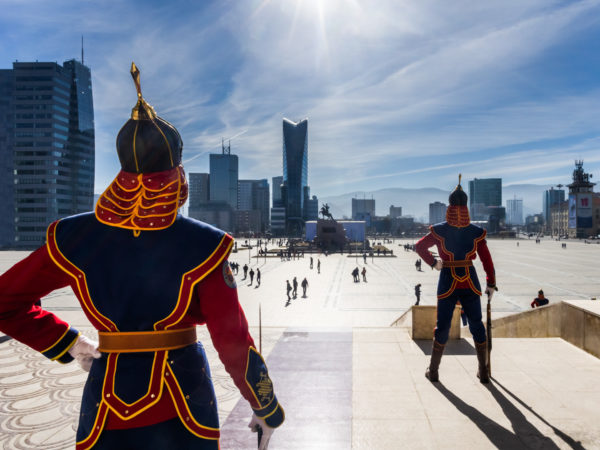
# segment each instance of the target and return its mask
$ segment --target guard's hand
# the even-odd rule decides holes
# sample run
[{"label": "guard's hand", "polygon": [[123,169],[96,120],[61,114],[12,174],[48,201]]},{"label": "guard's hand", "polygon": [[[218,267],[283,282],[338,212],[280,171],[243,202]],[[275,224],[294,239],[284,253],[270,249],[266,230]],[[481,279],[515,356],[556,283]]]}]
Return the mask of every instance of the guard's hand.
[{"label": "guard's hand", "polygon": [[75,343],[68,351],[68,352],[80,365],[83,370],[87,372],[90,370],[93,360],[101,357],[101,354],[98,350],[98,343],[82,335],[80,335]]},{"label": "guard's hand", "polygon": [[487,295],[489,300],[491,301],[493,297],[494,293],[494,292],[498,290],[497,287],[493,287],[487,286],[485,290],[485,292]]},{"label": "guard's hand", "polygon": [[258,429],[261,428],[263,433],[261,441],[258,447],[258,450],[267,450],[270,438],[273,433],[275,429],[270,427],[266,424],[264,420],[253,414],[252,418],[248,426],[252,432],[258,432]]},{"label": "guard's hand", "polygon": [[434,264],[433,268],[439,271],[443,268],[443,262],[440,260],[436,260],[435,264]]}]

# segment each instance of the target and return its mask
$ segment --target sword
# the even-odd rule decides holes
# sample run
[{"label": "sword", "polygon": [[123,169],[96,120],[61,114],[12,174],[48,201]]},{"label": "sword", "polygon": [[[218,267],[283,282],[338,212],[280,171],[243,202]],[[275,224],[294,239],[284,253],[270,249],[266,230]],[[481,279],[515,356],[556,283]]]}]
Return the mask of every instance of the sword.
[{"label": "sword", "polygon": [[487,319],[486,323],[487,327],[487,363],[488,375],[491,379],[491,361],[492,339],[492,334],[491,311],[491,299],[488,294],[487,311]]},{"label": "sword", "polygon": [[[259,352],[262,356],[262,320],[261,307],[261,303],[259,303]],[[263,430],[262,427],[258,426],[257,433],[257,448],[260,448],[262,438],[263,434]]]}]

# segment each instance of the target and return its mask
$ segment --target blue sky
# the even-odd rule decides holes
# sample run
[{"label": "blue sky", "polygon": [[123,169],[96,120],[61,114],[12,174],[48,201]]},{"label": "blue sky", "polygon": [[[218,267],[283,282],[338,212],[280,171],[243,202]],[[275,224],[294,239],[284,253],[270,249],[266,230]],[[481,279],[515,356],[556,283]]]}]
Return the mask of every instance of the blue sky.
[{"label": "blue sky", "polygon": [[502,176],[505,184],[529,183],[546,184],[569,183],[575,159],[584,159],[584,169],[600,178],[600,1],[451,1],[348,0],[130,1],[42,1],[0,0],[0,68],[10,68],[13,61],[58,61],[80,57],[80,37],[85,36],[85,62],[92,68],[96,131],[96,192],[102,191],[119,169],[114,145],[116,134],[128,117],[137,97],[128,70],[133,59],[141,70],[143,95],[162,117],[177,126],[184,140],[184,159],[195,158],[186,165],[187,172],[208,172],[208,154],[220,150],[221,138],[233,137],[231,150],[240,156],[240,178],[270,178],[282,173],[282,118],[309,119],[309,181],[312,193],[322,196],[392,187],[424,187],[453,188],[459,171],[465,179]]}]

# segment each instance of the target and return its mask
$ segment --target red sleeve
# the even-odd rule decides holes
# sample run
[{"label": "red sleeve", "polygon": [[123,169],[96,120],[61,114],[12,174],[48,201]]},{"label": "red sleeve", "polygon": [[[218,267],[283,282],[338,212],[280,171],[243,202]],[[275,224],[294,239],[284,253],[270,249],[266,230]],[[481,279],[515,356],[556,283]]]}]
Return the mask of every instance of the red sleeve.
[{"label": "red sleeve", "polygon": [[431,252],[428,249],[437,244],[437,240],[435,238],[432,233],[428,233],[416,243],[415,248],[416,251],[423,261],[430,266],[433,266],[435,263],[435,259]]},{"label": "red sleeve", "polygon": [[72,346],[79,333],[52,313],[44,310],[40,305],[40,299],[52,291],[69,285],[70,280],[69,276],[56,266],[50,257],[46,245],[44,245],[11,268],[0,277],[0,330],[10,336],[40,352],[51,359],[66,363],[72,359],[66,352]]},{"label": "red sleeve", "polygon": [[214,345],[225,368],[244,397],[250,404],[256,414],[265,420],[269,426],[276,427],[284,421],[284,414],[276,399],[264,360],[255,347],[254,342],[248,331],[248,324],[244,313],[238,300],[237,292],[228,262],[226,261],[212,272],[195,288],[199,303],[197,311],[197,320],[206,323]]},{"label": "red sleeve", "polygon": [[478,243],[477,250],[478,255],[481,260],[486,276],[487,285],[491,287],[496,287],[495,271],[491,255],[487,246],[486,240],[484,239]]}]

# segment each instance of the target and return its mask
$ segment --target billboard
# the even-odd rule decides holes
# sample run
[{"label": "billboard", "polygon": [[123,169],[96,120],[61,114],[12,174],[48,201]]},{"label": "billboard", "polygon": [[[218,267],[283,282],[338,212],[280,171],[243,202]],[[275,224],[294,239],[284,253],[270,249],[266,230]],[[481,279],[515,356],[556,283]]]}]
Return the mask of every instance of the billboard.
[{"label": "billboard", "polygon": [[592,193],[581,193],[577,195],[577,228],[592,228],[593,224],[592,213]]},{"label": "billboard", "polygon": [[573,229],[577,228],[577,199],[575,194],[569,194],[568,207],[568,228]]}]

